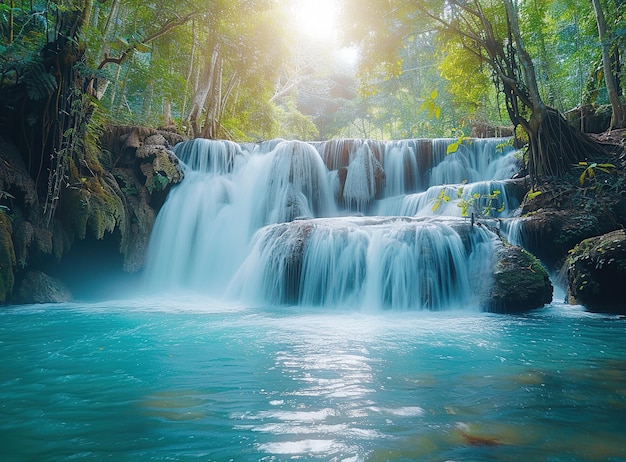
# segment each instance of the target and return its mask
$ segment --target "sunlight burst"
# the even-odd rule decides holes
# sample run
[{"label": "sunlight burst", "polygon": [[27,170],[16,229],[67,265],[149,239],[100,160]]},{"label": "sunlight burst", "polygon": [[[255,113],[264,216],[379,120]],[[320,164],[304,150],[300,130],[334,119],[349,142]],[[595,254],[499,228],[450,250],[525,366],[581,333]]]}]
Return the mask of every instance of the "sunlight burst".
[{"label": "sunlight burst", "polygon": [[333,38],[336,31],[338,12],[338,6],[336,0],[294,0],[292,9],[294,18],[299,30],[306,36],[324,39]]}]

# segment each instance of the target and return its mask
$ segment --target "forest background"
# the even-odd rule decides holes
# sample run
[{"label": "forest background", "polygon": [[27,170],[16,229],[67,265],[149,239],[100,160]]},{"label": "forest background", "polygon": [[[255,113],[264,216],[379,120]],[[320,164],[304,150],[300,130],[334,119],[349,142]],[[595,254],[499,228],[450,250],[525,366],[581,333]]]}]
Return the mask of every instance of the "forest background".
[{"label": "forest background", "polygon": [[[70,66],[73,75],[65,75],[85,94],[94,96],[88,106],[98,114],[93,123],[122,123],[156,127],[173,126],[189,135],[245,141],[256,141],[278,137],[317,140],[344,137],[387,139],[469,135],[473,126],[511,126],[501,84],[486,60],[494,60],[453,29],[464,20],[460,2],[369,1],[237,0],[150,2],[132,0],[34,1],[3,0],[1,4],[0,85],[5,119],[27,99],[41,101],[64,96],[62,75]],[[582,0],[534,0],[515,2],[514,6],[527,52],[533,59],[539,92],[547,105],[563,113],[578,108],[607,105],[610,101],[605,78],[608,70],[621,98],[626,77],[623,59],[626,31],[623,0],[590,1]],[[512,47],[514,39],[506,29],[507,17],[502,1],[474,2],[496,30],[503,48]],[[32,127],[41,116],[34,110],[23,114]],[[597,11],[601,11],[604,31],[599,34]],[[446,25],[427,15],[429,11],[446,20]],[[602,61],[605,49],[611,65],[607,68]]]}]

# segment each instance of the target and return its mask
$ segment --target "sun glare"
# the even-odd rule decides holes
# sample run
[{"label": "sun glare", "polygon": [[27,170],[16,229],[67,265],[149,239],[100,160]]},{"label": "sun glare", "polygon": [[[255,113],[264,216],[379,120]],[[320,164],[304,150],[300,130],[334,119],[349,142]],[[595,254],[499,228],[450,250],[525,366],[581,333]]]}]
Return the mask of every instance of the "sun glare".
[{"label": "sun glare", "polygon": [[338,12],[337,4],[336,0],[293,0],[293,11],[294,19],[299,30],[305,35],[312,38],[329,39],[335,35]]}]

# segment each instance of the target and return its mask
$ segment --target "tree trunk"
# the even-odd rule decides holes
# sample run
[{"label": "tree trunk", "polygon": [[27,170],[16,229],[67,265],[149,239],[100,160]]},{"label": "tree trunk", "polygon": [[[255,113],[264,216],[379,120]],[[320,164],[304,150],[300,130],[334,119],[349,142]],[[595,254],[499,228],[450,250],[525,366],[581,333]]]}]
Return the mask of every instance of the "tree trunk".
[{"label": "tree trunk", "polygon": [[188,93],[194,66],[195,54],[196,48],[196,44],[195,19],[192,23],[192,45],[190,54],[189,65],[185,86],[185,90],[183,95],[183,99],[181,107],[181,115],[185,114],[187,101],[187,97]]},{"label": "tree trunk", "polygon": [[616,81],[611,63],[610,48],[607,42],[606,23],[600,0],[592,0],[593,5],[595,12],[603,63],[604,79],[612,109],[611,128],[621,128],[626,127],[626,112],[623,107],[619,98],[619,92],[617,88]]},{"label": "tree trunk", "polygon": [[[519,123],[527,133],[529,140],[529,174],[534,184],[540,176],[560,176],[570,170],[571,166],[591,156],[604,152],[601,147],[578,130],[570,125],[558,111],[545,105],[540,95],[533,62],[524,45],[521,35],[518,22],[518,16],[511,0],[504,0],[511,34],[516,45],[516,56],[520,63],[524,84],[528,97],[525,103],[531,111],[530,117],[526,120],[522,116],[516,105],[512,120],[515,124]],[[509,95],[514,95],[515,91],[510,91]]]},{"label": "tree trunk", "polygon": [[192,99],[190,111],[186,119],[189,125],[189,128],[193,137],[200,137],[202,132],[200,125],[200,118],[207,98],[211,91],[214,80],[215,71],[219,56],[220,56],[220,48],[219,44],[216,44],[213,49],[211,60],[207,61],[201,79]]},{"label": "tree trunk", "polygon": [[223,61],[221,57],[219,57],[213,72],[213,77],[210,88],[211,90],[208,96],[208,103],[206,109],[206,118],[202,130],[202,138],[215,139],[218,137],[218,118],[221,111],[222,93]]},{"label": "tree trunk", "polygon": [[13,43],[14,35],[14,0],[10,1],[9,22],[9,38],[8,43],[9,45]]},{"label": "tree trunk", "polygon": [[163,114],[162,127],[166,128],[171,127],[175,125],[172,116],[171,108],[171,104],[170,100],[166,97],[163,101]]}]

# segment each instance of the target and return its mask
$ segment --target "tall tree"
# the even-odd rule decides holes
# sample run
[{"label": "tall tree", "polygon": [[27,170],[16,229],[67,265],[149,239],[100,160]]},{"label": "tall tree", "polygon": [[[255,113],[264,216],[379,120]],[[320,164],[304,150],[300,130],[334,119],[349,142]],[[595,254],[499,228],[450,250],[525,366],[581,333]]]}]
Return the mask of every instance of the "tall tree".
[{"label": "tall tree", "polygon": [[[445,1],[421,0],[416,2],[401,0],[378,1],[372,0],[365,6],[360,2],[350,1],[352,12],[364,14],[375,14],[377,19],[372,28],[361,32],[356,36],[369,43],[370,49],[379,50],[381,41],[384,49],[399,49],[400,40],[390,41],[395,36],[401,39],[407,29],[426,31],[436,27],[444,37],[450,37],[459,42],[463,48],[491,69],[498,89],[504,96],[507,112],[512,123],[522,128],[528,137],[529,153],[528,170],[535,183],[540,175],[560,175],[567,171],[571,165],[601,150],[599,146],[569,125],[558,111],[546,105],[541,95],[534,63],[525,45],[519,22],[520,12],[517,5],[511,0],[501,0],[486,2],[479,0],[449,0]],[[395,29],[395,33],[386,33]]]},{"label": "tall tree", "polygon": [[619,93],[612,62],[609,39],[607,31],[607,26],[603,9],[600,0],[592,0],[595,13],[602,56],[604,79],[610,103],[612,108],[611,127],[616,128],[626,127],[626,111],[620,100]]}]

